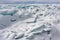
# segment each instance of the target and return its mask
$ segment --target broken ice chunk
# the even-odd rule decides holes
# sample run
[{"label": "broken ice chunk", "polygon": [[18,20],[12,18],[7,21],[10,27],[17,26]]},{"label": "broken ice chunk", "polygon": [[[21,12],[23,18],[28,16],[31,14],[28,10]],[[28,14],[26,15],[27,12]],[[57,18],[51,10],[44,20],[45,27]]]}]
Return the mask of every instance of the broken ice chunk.
[{"label": "broken ice chunk", "polygon": [[14,22],[16,21],[16,19],[12,19],[9,21]]},{"label": "broken ice chunk", "polygon": [[12,16],[16,13],[17,13],[18,10],[10,10],[12,11],[8,10],[2,10],[1,12],[0,10],[0,14],[6,16],[4,15],[8,15]]},{"label": "broken ice chunk", "polygon": [[24,33],[18,33],[16,37],[15,35],[15,39],[19,39],[23,37],[24,37]]}]

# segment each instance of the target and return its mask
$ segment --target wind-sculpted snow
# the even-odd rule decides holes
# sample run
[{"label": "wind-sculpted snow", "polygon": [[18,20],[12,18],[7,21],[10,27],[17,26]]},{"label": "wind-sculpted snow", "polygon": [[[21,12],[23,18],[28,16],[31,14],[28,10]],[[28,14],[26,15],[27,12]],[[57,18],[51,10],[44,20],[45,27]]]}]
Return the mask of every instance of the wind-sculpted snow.
[{"label": "wind-sculpted snow", "polygon": [[[59,38],[57,38],[57,36],[56,32],[59,34],[60,31],[57,32],[56,28],[59,29],[59,28],[55,26],[58,26],[58,23],[60,26],[60,18],[59,20],[60,16],[60,4],[28,4],[24,5],[18,4],[11,5],[13,4],[4,4],[6,5],[2,4],[4,5],[0,5],[1,6],[0,9],[1,7],[0,12],[1,19],[5,21],[2,21],[0,24],[1,27],[0,30],[1,28],[0,32],[0,36],[1,38],[0,39],[3,40],[59,40]],[[3,19],[5,18],[5,20]],[[3,24],[3,28],[2,26]],[[59,35],[58,37],[60,37]]]}]

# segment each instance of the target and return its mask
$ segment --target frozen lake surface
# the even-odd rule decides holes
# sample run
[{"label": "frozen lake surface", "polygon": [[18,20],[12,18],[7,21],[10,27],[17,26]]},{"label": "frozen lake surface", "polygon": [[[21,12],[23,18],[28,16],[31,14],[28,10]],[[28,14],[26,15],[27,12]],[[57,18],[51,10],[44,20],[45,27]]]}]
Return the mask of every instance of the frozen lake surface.
[{"label": "frozen lake surface", "polygon": [[60,40],[60,4],[0,4],[0,40]]}]

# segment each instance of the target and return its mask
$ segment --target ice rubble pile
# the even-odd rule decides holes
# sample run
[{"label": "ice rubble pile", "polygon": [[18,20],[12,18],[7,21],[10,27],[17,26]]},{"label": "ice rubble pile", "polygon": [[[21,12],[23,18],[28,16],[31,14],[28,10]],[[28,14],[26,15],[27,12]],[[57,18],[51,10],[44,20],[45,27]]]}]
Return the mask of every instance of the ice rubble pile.
[{"label": "ice rubble pile", "polygon": [[[14,14],[19,16],[17,17],[20,19],[22,19],[22,21],[19,21],[15,23],[11,26],[2,30],[1,29],[0,36],[7,40],[51,40],[52,38],[53,31],[53,27],[54,23],[58,22],[57,21],[56,17],[57,19],[57,15],[59,15],[59,12],[58,9],[59,10],[60,10],[59,7],[60,6],[52,5],[48,4],[50,5],[45,5],[39,4],[41,5],[13,5],[15,6],[11,5],[10,6],[8,5],[9,6],[6,5],[7,8],[3,9],[0,10],[0,14],[3,15],[7,16],[8,15],[13,16]],[[4,7],[3,6],[3,8],[4,8]],[[13,19],[13,21],[14,21],[14,20]],[[56,13],[57,10],[58,12],[57,11]]]}]

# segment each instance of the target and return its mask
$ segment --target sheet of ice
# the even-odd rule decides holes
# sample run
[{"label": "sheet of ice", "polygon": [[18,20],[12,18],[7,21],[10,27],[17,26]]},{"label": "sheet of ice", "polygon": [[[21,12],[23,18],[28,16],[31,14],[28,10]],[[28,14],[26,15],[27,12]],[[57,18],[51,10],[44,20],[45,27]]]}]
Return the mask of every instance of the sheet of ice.
[{"label": "sheet of ice", "polygon": [[60,26],[59,28],[60,24],[60,4],[28,4],[24,5],[23,3],[23,5],[19,4],[13,4],[15,5],[11,4],[5,4],[1,5],[0,3],[1,8],[0,6],[1,10],[0,8],[0,39],[3,40],[59,40],[60,38]]}]

